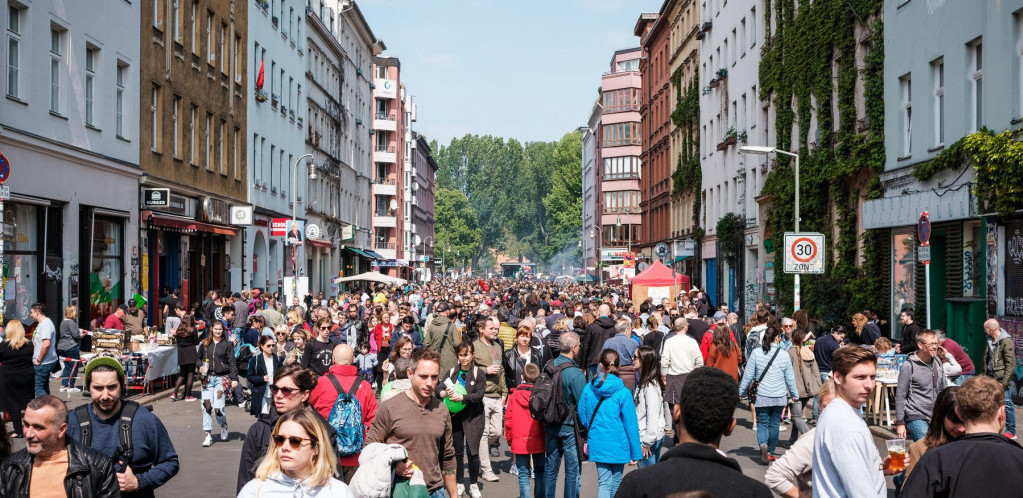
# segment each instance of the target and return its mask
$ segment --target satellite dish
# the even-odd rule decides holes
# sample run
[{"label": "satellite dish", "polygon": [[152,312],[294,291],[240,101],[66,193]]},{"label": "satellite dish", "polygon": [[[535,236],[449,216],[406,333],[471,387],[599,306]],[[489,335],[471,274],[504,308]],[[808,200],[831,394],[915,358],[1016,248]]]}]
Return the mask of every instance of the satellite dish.
[{"label": "satellite dish", "polygon": [[421,240],[419,236],[417,235],[415,235],[414,240],[414,245],[418,246],[421,242]]},{"label": "satellite dish", "polygon": [[418,183],[412,183],[411,188],[413,192],[416,192],[418,189]]},{"label": "satellite dish", "polygon": [[393,198],[390,202],[390,209],[393,209],[391,210],[397,209],[398,205],[397,201],[394,199]]}]

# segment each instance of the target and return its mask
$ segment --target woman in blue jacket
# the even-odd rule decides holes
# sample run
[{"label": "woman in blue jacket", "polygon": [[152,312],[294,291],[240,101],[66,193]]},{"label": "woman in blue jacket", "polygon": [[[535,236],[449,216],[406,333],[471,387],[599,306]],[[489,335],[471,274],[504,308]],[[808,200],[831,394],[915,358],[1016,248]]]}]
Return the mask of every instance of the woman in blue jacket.
[{"label": "woman in blue jacket", "polygon": [[[636,410],[631,394],[618,375],[620,362],[618,353],[612,349],[605,349],[601,354],[599,364],[600,371],[584,390],[578,405],[579,422],[588,429],[587,443],[589,460],[596,464],[599,483],[598,498],[610,498],[615,495],[622,479],[625,463],[633,464],[642,459],[642,454]],[[622,441],[623,433],[627,444]]]},{"label": "woman in blue jacket", "polygon": [[754,350],[748,359],[739,388],[741,392],[746,392],[752,382],[760,382],[756,395],[756,425],[757,437],[760,448],[761,463],[766,466],[775,459],[774,452],[778,443],[780,422],[783,409],[794,398],[798,398],[799,392],[795,381],[792,364],[788,354],[783,351],[782,344],[783,334],[777,325],[769,325],[765,332],[762,347]]}]

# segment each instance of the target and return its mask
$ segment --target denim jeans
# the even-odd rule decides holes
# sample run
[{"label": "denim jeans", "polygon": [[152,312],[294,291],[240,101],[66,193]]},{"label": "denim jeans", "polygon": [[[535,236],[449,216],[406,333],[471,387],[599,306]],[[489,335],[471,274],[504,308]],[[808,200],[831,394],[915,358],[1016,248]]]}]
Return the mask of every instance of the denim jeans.
[{"label": "denim jeans", "polygon": [[1006,431],[1014,436],[1016,435],[1016,423],[1015,410],[1010,391],[1007,389],[1005,393],[1006,421]]},{"label": "denim jeans", "polygon": [[624,464],[612,464],[596,462],[596,469],[598,480],[598,498],[613,498],[617,492],[623,476]]},{"label": "denim jeans", "polygon": [[544,467],[544,490],[546,498],[556,498],[556,485],[562,457],[564,457],[565,465],[565,479],[564,498],[578,498],[580,493],[580,464],[577,451],[575,436],[570,427],[565,431],[561,431],[560,428],[546,430],[546,461]]},{"label": "denim jeans", "polygon": [[538,453],[534,454],[515,454],[515,464],[518,470],[519,498],[530,498],[529,488],[530,484],[530,462],[532,461],[533,467],[538,478],[535,479],[533,491],[533,498],[544,498],[545,494],[544,487],[545,482],[544,475],[544,461],[545,457],[544,453]]},{"label": "denim jeans", "polygon": [[965,381],[974,376],[974,374],[964,374],[957,376],[953,381],[954,385],[961,386]]},{"label": "denim jeans", "polygon": [[756,411],[757,427],[757,439],[760,446],[766,445],[770,453],[774,455],[779,436],[779,429],[781,416],[784,406],[773,406],[771,407],[758,407]]},{"label": "denim jeans", "polygon": [[[61,387],[71,388],[75,386],[78,365],[78,360],[80,357],[80,350],[79,346],[73,346],[72,348],[64,352],[62,356],[70,360],[65,360],[63,371],[61,377]],[[70,359],[76,360],[72,362]]]},{"label": "denim jeans", "polygon": [[[224,412],[226,394],[222,376],[211,376],[202,390],[203,412],[203,421],[202,419],[203,430],[208,432],[212,430],[213,417],[216,417],[218,425],[224,429],[227,425],[227,421]],[[206,409],[207,400],[210,404],[209,410]]]},{"label": "denim jeans", "polygon": [[654,442],[649,449],[650,453],[648,457],[637,462],[638,468],[644,468],[653,465],[658,461],[661,449],[663,445],[663,437]]},{"label": "denim jeans", "polygon": [[55,361],[53,362],[45,363],[38,365],[34,365],[34,394],[36,397],[44,395],[50,394],[49,379],[54,366]]},{"label": "denim jeans", "polygon": [[920,419],[907,422],[906,426],[907,435],[913,443],[925,437],[930,423],[926,420]]},{"label": "denim jeans", "polygon": [[430,492],[429,497],[432,498],[450,498],[446,490],[443,486],[432,492]]}]

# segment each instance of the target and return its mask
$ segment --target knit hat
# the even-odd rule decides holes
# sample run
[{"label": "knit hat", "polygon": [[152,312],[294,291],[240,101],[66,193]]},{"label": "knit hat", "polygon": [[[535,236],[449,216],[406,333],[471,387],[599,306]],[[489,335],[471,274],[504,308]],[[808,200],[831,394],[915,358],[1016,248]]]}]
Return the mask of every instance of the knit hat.
[{"label": "knit hat", "polygon": [[107,366],[112,368],[116,373],[122,389],[122,394],[126,384],[124,368],[118,360],[109,356],[97,356],[88,362],[85,367],[85,385],[88,390],[91,384],[91,374],[94,369],[99,366]]}]

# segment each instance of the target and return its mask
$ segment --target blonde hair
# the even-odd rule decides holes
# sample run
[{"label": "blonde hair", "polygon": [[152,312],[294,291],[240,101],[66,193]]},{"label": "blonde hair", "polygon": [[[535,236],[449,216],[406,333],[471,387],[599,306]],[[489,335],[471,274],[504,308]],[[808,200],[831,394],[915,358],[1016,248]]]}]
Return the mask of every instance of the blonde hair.
[{"label": "blonde hair", "polygon": [[10,320],[5,329],[5,333],[6,339],[13,349],[19,349],[28,343],[28,339],[26,337],[26,333],[23,324],[18,320]]},{"label": "blonde hair", "polygon": [[[312,468],[308,476],[303,482],[306,486],[318,487],[328,485],[336,470],[337,460],[327,432],[321,419],[310,406],[304,406],[281,415],[274,427],[273,434],[277,434],[284,422],[290,421],[299,424],[311,439],[311,443],[316,451],[312,459]],[[264,482],[272,475],[283,473],[277,453],[279,447],[271,436],[269,447],[255,473],[255,477]]]},{"label": "blonde hair", "polygon": [[873,345],[879,354],[883,354],[887,353],[893,349],[892,343],[888,339],[884,337],[880,337],[875,341]]},{"label": "blonde hair", "polygon": [[829,376],[823,383],[820,388],[818,394],[818,399],[822,399],[835,396],[835,385],[834,380]]},{"label": "blonde hair", "polygon": [[64,313],[64,318],[67,319],[73,320],[77,319],[77,315],[78,311],[76,306],[70,305],[65,308]]},{"label": "blonde hair", "polygon": [[290,325],[296,325],[301,324],[303,320],[301,314],[296,310],[291,310],[286,313],[287,320]]}]

